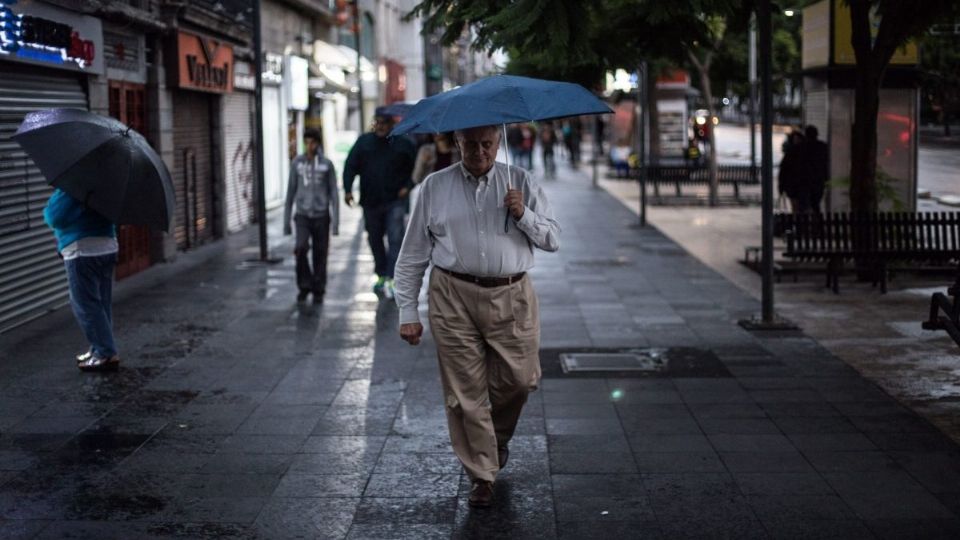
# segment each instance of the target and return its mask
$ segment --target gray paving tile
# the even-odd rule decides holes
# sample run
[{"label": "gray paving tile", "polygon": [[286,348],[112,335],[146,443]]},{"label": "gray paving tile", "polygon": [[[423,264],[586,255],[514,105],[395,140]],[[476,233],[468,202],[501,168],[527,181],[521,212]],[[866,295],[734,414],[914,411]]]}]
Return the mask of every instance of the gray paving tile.
[{"label": "gray paving tile", "polygon": [[630,447],[635,453],[650,452],[713,452],[714,448],[710,441],[705,435],[687,434],[642,434],[631,436],[629,440]]},{"label": "gray paving tile", "polygon": [[548,449],[552,453],[578,453],[601,452],[616,452],[625,453],[630,451],[631,446],[623,435],[547,435],[547,442]]},{"label": "gray paving tile", "polygon": [[905,472],[896,470],[880,472],[824,473],[824,477],[848,506],[852,508],[861,519],[868,520],[893,519],[952,519],[956,517],[931,494]]},{"label": "gray paving tile", "polygon": [[633,457],[630,453],[592,452],[588,453],[550,453],[550,470],[551,474],[628,473],[638,473],[637,466],[634,462]]},{"label": "gray paving tile", "polygon": [[360,497],[367,482],[367,476],[362,474],[341,475],[331,474],[309,474],[292,473],[282,476],[276,488],[272,493],[273,497],[288,498],[325,498]]},{"label": "gray paving tile", "polygon": [[634,457],[638,471],[642,473],[704,473],[723,472],[727,470],[717,454],[713,452],[635,452]]},{"label": "gray paving tile", "polygon": [[749,495],[830,495],[834,492],[817,472],[768,472],[754,473],[736,472],[732,474],[744,494]]},{"label": "gray paving tile", "polygon": [[[455,518],[457,506],[456,497],[430,498],[380,498],[366,497],[361,500],[354,518],[354,525],[427,524],[446,524],[446,533],[448,537]],[[413,532],[415,528],[403,527],[402,532],[407,533]]]},{"label": "gray paving tile", "polygon": [[387,474],[373,473],[370,477],[363,494],[366,497],[399,498],[455,497],[458,493],[459,479],[459,474],[425,474],[393,473]]}]

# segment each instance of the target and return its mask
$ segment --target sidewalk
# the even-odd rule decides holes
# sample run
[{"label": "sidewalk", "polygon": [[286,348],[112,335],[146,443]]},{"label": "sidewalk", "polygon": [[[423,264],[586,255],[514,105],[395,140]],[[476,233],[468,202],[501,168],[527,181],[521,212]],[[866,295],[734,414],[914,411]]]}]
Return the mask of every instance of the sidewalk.
[{"label": "sidewalk", "polygon": [[[413,349],[397,338],[396,306],[369,293],[372,265],[357,211],[349,208],[331,248],[328,299],[322,308],[296,307],[293,259],[271,268],[243,263],[255,253],[255,230],[232,238],[157,278],[121,283],[115,310],[125,368],[115,375],[80,375],[72,363],[82,341],[66,309],[0,336],[0,538],[572,538],[849,538],[956,537],[960,532],[960,452],[954,443],[806,335],[754,336],[734,324],[757,310],[757,301],[655,228],[637,228],[635,215],[606,191],[590,188],[588,177],[561,166],[560,179],[544,183],[564,229],[558,254],[538,253],[533,278],[540,295],[544,377],[540,391],[532,395],[511,448],[510,463],[498,480],[496,508],[472,512],[465,502],[469,486],[449,448],[432,339]],[[560,352],[633,349],[639,347],[667,348],[664,368],[635,377],[623,374],[564,375],[557,362]],[[276,254],[290,253],[290,239],[279,241],[275,222],[271,227]]]}]

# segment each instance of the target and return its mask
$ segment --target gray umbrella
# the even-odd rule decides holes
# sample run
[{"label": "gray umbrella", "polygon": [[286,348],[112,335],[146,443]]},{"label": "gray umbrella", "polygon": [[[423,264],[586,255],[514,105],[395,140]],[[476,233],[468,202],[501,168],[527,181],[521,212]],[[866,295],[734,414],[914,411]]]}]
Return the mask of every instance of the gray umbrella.
[{"label": "gray umbrella", "polygon": [[78,109],[49,109],[29,113],[13,137],[30,156],[50,183],[64,191],[115,223],[147,225],[168,231],[175,206],[175,195],[169,172],[163,162],[142,135],[116,120]]}]

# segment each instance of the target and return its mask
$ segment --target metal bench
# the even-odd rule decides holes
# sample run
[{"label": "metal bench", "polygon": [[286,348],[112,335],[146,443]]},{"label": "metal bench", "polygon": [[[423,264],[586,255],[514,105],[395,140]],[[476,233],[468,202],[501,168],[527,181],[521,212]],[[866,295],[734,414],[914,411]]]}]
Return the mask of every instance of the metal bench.
[{"label": "metal bench", "polygon": [[782,256],[795,260],[826,262],[826,286],[839,293],[838,280],[845,261],[853,259],[867,263],[876,276],[874,284],[879,281],[882,293],[887,291],[888,266],[890,262],[951,263],[960,260],[960,215],[956,212],[927,212],[921,213],[880,212],[864,214],[844,213],[809,214],[775,214],[774,230],[783,234],[787,244]]},{"label": "metal bench", "polygon": [[[921,324],[925,330],[944,330],[960,346],[960,297],[960,266],[958,266],[957,276],[953,285],[949,287],[946,294],[940,292],[932,293],[929,319]],[[944,315],[938,314],[942,310]],[[952,301],[948,296],[953,297]]]},{"label": "metal bench", "polygon": [[[654,186],[654,195],[657,199],[661,199],[660,188],[661,184],[674,185],[675,197],[683,197],[683,185],[709,185],[709,168],[704,166],[668,165],[650,165],[645,168],[645,181]],[[748,185],[759,185],[760,181],[758,171],[758,167],[746,165],[719,165],[717,172],[717,181],[720,186],[728,185],[733,187],[735,199],[741,201],[740,187]],[[633,177],[637,177],[639,172],[633,171]]]}]

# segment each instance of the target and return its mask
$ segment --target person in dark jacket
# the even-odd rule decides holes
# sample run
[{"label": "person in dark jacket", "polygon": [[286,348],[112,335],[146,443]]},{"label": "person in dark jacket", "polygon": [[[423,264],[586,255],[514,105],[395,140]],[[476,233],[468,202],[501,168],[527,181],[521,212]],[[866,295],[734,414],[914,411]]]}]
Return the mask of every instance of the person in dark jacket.
[{"label": "person in dark jacket", "polygon": [[809,211],[809,191],[804,179],[804,168],[802,152],[803,135],[798,131],[793,131],[788,136],[783,147],[783,156],[779,166],[778,187],[779,193],[786,196],[790,202],[791,212],[798,213]]},{"label": "person in dark jacket", "polygon": [[119,368],[120,361],[114,339],[112,324],[112,290],[114,270],[117,262],[118,245],[115,225],[109,220],[60,189],[56,189],[48,201],[43,213],[45,222],[54,232],[57,242],[57,249],[65,264],[71,306],[80,328],[89,344],[88,351],[76,357],[77,367],[82,371],[113,371]]},{"label": "person in dark jacket", "polygon": [[304,134],[306,153],[295,157],[291,163],[284,214],[284,235],[291,235],[291,215],[295,203],[296,211],[294,219],[296,226],[295,248],[297,285],[299,290],[297,301],[302,303],[311,292],[315,304],[322,303],[327,279],[326,267],[330,233],[336,236],[339,232],[338,224],[339,202],[336,173],[332,162],[323,155],[319,130],[307,129]]},{"label": "person in dark jacket", "polygon": [[805,136],[802,144],[801,151],[803,157],[804,179],[809,195],[809,211],[820,213],[822,200],[829,177],[829,148],[826,142],[818,140],[818,129],[812,125],[808,125],[805,129]]},{"label": "person in dark jacket", "polygon": [[[375,112],[374,132],[362,134],[351,149],[346,160],[343,178],[346,205],[352,206],[354,202],[352,189],[355,176],[360,175],[360,198],[359,203],[363,210],[365,226],[370,247],[374,257],[377,278],[373,292],[392,297],[394,269],[403,238],[407,197],[414,184],[411,179],[415,158],[415,148],[413,143],[405,137],[387,138],[394,124],[393,118],[380,106]],[[384,246],[384,235],[388,245]]]}]

